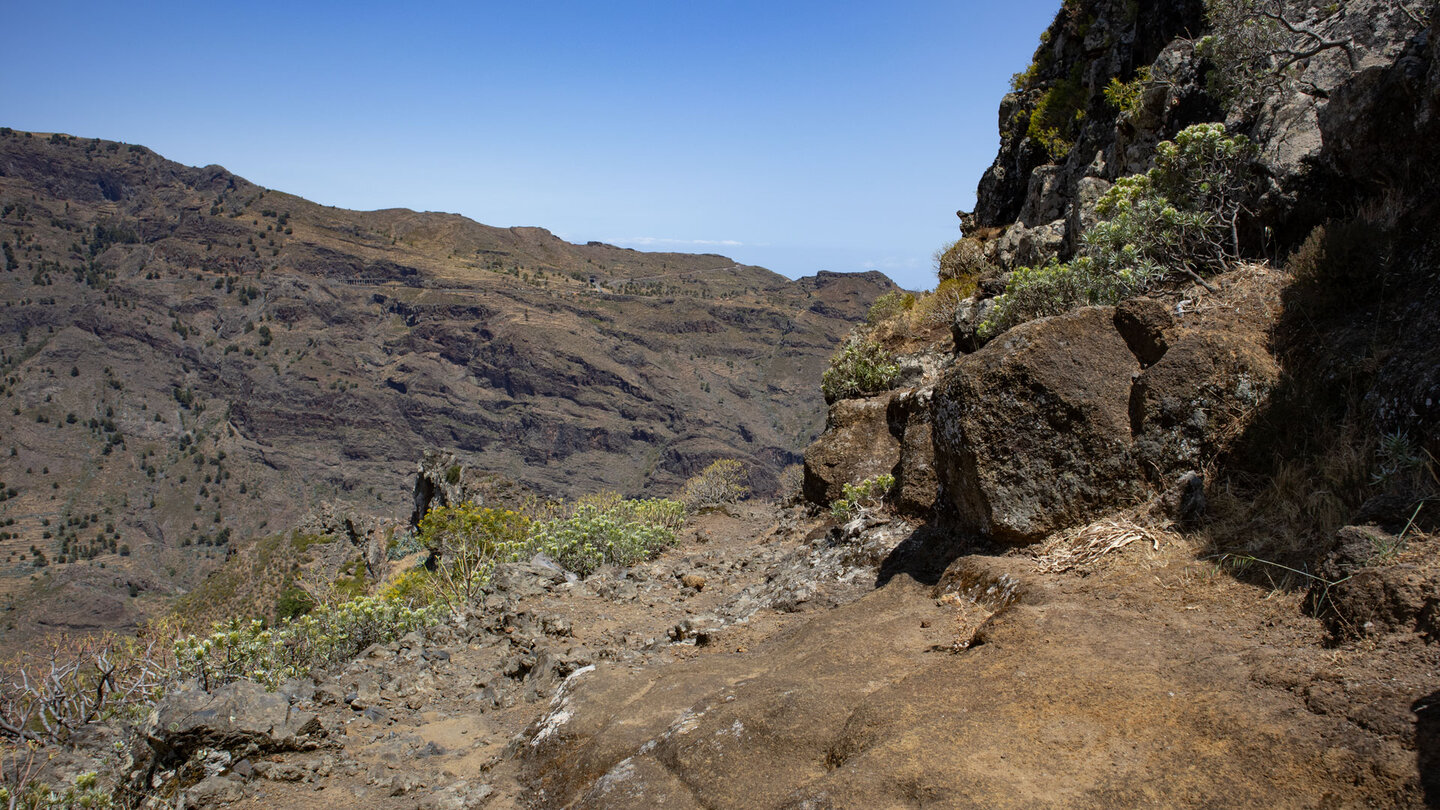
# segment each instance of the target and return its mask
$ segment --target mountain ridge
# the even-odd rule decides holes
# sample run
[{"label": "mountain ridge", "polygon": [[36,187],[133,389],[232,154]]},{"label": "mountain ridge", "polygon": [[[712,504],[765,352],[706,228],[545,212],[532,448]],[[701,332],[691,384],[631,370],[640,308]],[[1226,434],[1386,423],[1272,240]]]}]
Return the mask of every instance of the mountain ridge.
[{"label": "mountain ridge", "polygon": [[[7,594],[57,563],[125,569],[140,599],[189,587],[224,556],[229,539],[274,531],[333,501],[360,514],[408,514],[408,483],[423,448],[454,448],[470,464],[548,493],[567,497],[603,489],[664,495],[716,457],[735,455],[752,468],[754,489],[767,493],[824,423],[818,380],[829,355],[875,297],[895,288],[881,273],[821,274],[797,281],[714,254],[650,253],[595,243],[577,246],[534,226],[493,227],[453,214],[392,209],[350,212],[256,185],[217,166],[183,167],[140,145],[0,130],[0,236],[10,257],[0,278],[0,367],[4,380],[0,438],[11,459],[3,479],[17,494],[0,506],[0,520],[16,519],[0,540],[0,576]],[[142,613],[111,584],[79,611],[133,620]]]}]

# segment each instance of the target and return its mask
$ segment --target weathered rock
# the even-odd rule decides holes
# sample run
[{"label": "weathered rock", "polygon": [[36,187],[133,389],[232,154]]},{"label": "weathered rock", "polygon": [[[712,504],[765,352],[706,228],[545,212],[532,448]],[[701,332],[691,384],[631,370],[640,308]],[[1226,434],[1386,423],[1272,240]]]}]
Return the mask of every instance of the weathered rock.
[{"label": "weathered rock", "polygon": [[1077,181],[1074,201],[1067,211],[1062,207],[1061,213],[1067,215],[1067,239],[1072,246],[1076,245],[1081,235],[1100,220],[1096,210],[1099,199],[1113,186],[1110,182],[1098,177],[1084,176]]},{"label": "weathered rock", "polygon": [[979,335],[979,326],[992,312],[995,304],[993,298],[972,298],[964,301],[956,308],[952,325],[952,335],[957,353],[969,354],[977,351],[986,341]]},{"label": "weathered rock", "polygon": [[414,508],[411,518],[411,526],[418,526],[421,519],[432,506],[446,506],[458,504],[465,500],[465,491],[463,477],[465,466],[453,453],[431,449],[426,451],[417,463],[414,493]]},{"label": "weathered rock", "polygon": [[1345,638],[1400,632],[1418,632],[1433,639],[1440,638],[1440,566],[1429,560],[1366,567],[1355,571],[1345,580],[1329,588],[1320,607],[1328,628],[1338,637]]},{"label": "weathered rock", "polygon": [[1009,267],[1024,265],[1029,266],[1043,264],[1048,260],[1059,255],[1066,238],[1066,220],[1062,218],[1045,223],[1029,226],[1018,222],[1010,226],[997,243],[997,255],[1002,265]]},{"label": "weathered rock", "polygon": [[865,399],[850,399],[837,401],[830,408],[826,432],[804,452],[804,495],[809,502],[825,505],[843,496],[843,484],[852,484],[877,475],[891,473],[900,459],[900,444],[889,430],[888,411],[891,394]]},{"label": "weathered rock", "polygon": [[1321,581],[1314,584],[1309,595],[1310,609],[1322,618],[1333,635],[1341,639],[1400,632],[1425,634],[1433,639],[1440,638],[1440,562],[1422,549],[1409,553],[1407,544],[1398,536],[1377,525],[1350,525],[1337,531],[1330,551],[1316,570]]},{"label": "weathered rock", "polygon": [[153,710],[144,728],[144,735],[157,763],[171,765],[182,763],[201,747],[229,751],[268,752],[304,748],[324,733],[314,713],[292,709],[285,696],[269,692],[251,681],[236,681],[208,693],[193,684],[166,696]]},{"label": "weathered rock", "polygon": [[484,805],[494,791],[490,784],[474,784],[466,780],[461,780],[421,799],[419,805],[422,810],[474,810]]},{"label": "weathered rock", "polygon": [[928,387],[897,392],[892,399],[888,411],[889,427],[900,443],[900,454],[893,497],[895,506],[904,513],[923,516],[933,511],[938,491],[938,477],[936,472],[931,413],[933,389]]},{"label": "weathered rock", "polygon": [[1032,542],[1057,529],[1073,525],[1144,492],[1143,479],[1133,457],[1128,410],[1132,377],[1140,367],[1113,325],[1114,308],[1096,307],[1015,327],[975,353],[958,360],[935,391],[935,445],[945,501],[963,528],[1009,542]]},{"label": "weathered rock", "polygon": [[185,791],[187,806],[203,807],[230,803],[240,798],[243,792],[243,786],[235,780],[223,776],[213,775],[207,777],[192,787]]},{"label": "weathered rock", "polygon": [[1159,361],[1167,351],[1174,333],[1174,319],[1165,304],[1156,300],[1142,297],[1128,300],[1116,306],[1114,318],[1114,325],[1143,367],[1148,367]]},{"label": "weathered rock", "polygon": [[1279,367],[1253,335],[1206,330],[1182,334],[1160,360],[1138,375],[1130,399],[1130,417],[1137,455],[1153,482],[1163,487],[1186,471],[1202,468],[1242,428],[1265,401],[1279,379]]}]

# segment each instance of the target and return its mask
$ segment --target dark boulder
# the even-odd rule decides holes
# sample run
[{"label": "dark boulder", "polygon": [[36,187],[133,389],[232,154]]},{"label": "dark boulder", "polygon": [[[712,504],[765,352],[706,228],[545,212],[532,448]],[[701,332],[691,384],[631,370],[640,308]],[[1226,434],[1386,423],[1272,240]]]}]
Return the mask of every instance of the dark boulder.
[{"label": "dark boulder", "polygon": [[1130,399],[1130,417],[1137,456],[1155,484],[1168,484],[1186,471],[1202,468],[1207,460],[1213,458],[1263,404],[1279,380],[1279,367],[1263,345],[1263,336],[1238,329],[1234,333],[1217,330],[1183,333],[1163,357],[1136,377]]},{"label": "dark boulder", "polygon": [[964,529],[1009,542],[1033,542],[1054,531],[1080,523],[1118,504],[1144,495],[1144,480],[1134,459],[1128,413],[1132,379],[1140,366],[1113,324],[1114,308],[1094,307],[1017,326],[954,365],[936,390],[934,405],[935,446],[945,501]]},{"label": "dark boulder", "polygon": [[156,765],[171,768],[186,761],[200,748],[218,749],[248,755],[311,747],[323,731],[315,714],[293,709],[284,695],[270,692],[252,681],[235,681],[209,693],[193,684],[168,695],[157,704],[144,728],[144,735]]},{"label": "dark boulder", "polygon": [[888,416],[891,394],[871,398],[839,400],[830,407],[826,432],[804,452],[804,492],[806,500],[823,506],[843,496],[843,484],[856,483],[871,477],[892,472],[900,459],[900,443],[891,433]]}]

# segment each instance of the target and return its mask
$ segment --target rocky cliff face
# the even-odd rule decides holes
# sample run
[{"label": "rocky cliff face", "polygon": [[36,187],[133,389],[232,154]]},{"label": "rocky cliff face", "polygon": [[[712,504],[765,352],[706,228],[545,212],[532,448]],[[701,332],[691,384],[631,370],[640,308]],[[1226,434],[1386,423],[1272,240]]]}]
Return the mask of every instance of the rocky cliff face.
[{"label": "rocky cliff face", "polygon": [[[981,246],[989,264],[973,298],[956,308],[955,357],[921,383],[918,396],[932,401],[933,447],[902,447],[885,403],[918,395],[908,387],[861,404],[832,405],[829,431],[807,454],[807,495],[819,503],[834,498],[841,484],[884,471],[935,467],[940,503],[971,534],[1026,543],[1181,485],[1191,474],[1268,476],[1277,454],[1290,460],[1305,431],[1318,436],[1340,422],[1369,434],[1401,436],[1415,448],[1440,449],[1440,353],[1430,336],[1440,330],[1433,219],[1440,102],[1434,23],[1421,6],[1359,0],[1321,9],[1286,11],[1295,33],[1278,57],[1315,50],[1264,81],[1252,99],[1220,93],[1204,3],[1068,2],[1043,37],[1033,65],[1001,103],[1001,150],[980,184],[976,211],[961,214],[966,234]],[[1258,264],[1202,282],[1171,282],[1147,306],[1125,305],[1120,312],[1089,310],[1022,325],[986,346],[975,331],[1013,268],[1073,255],[1082,232],[1096,221],[1095,203],[1117,178],[1146,171],[1158,144],[1192,123],[1219,120],[1256,143],[1259,187],[1239,229],[1244,248]],[[1128,81],[1133,101],[1119,101],[1105,89]]]},{"label": "rocky cliff face", "polygon": [[[1251,239],[1255,250],[1273,255],[1291,249],[1316,225],[1362,195],[1423,169],[1413,147],[1433,137],[1433,86],[1427,86],[1431,33],[1425,30],[1423,4],[1360,0],[1286,13],[1301,26],[1345,47],[1329,47],[1291,65],[1286,81],[1267,87],[1256,104],[1242,104],[1213,92],[1219,69],[1204,57],[1202,40],[1210,32],[1203,2],[1111,2],[1107,0],[1069,1],[1043,36],[1032,65],[1000,106],[1000,152],[980,182],[975,212],[961,214],[968,232],[1004,228],[998,254],[1006,263],[1033,264],[1073,253],[1083,230],[1094,222],[1093,204],[1116,179],[1148,169],[1156,144],[1195,122],[1221,121],[1259,142],[1266,187]],[[1110,81],[1132,82],[1145,71],[1136,103],[1124,109],[1104,95]],[[1046,129],[1057,129],[1054,140],[1037,136]],[[1398,140],[1408,145],[1401,151],[1388,151]],[[1314,41],[1298,36],[1301,51]]]},{"label": "rocky cliff face", "polygon": [[[878,274],[823,274],[795,281],[715,255],[642,253],[602,244],[573,245],[537,228],[491,228],[453,215],[405,211],[347,212],[253,185],[217,166],[193,168],[172,163],[137,145],[6,131],[0,131],[0,299],[0,452],[3,456],[0,555],[12,627],[42,619],[92,627],[124,624],[199,579],[236,539],[284,530],[328,502],[349,513],[408,516],[411,476],[423,449],[445,447],[466,463],[557,496],[597,491],[666,494],[717,456],[737,456],[753,470],[752,488],[766,493],[824,424],[818,380],[833,347],[891,282]],[[72,608],[63,619],[14,596],[34,575],[62,587]]]}]

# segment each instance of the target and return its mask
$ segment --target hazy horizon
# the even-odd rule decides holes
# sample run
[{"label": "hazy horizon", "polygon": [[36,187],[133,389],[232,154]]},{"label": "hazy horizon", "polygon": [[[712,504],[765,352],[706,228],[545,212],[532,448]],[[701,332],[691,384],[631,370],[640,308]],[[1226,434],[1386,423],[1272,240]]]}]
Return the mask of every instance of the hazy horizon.
[{"label": "hazy horizon", "polygon": [[1,57],[5,126],[140,143],[173,160],[192,165],[218,164],[258,184],[338,207],[365,210],[396,207],[453,212],[492,226],[539,226],[573,242],[600,241],[641,250],[717,253],[794,278],[822,271],[880,270],[909,289],[933,286],[932,253],[959,233],[954,211],[973,206],[976,184],[998,148],[996,111],[1011,74],[1025,67],[1059,0],[1023,0],[1000,7],[931,2],[897,5],[739,2],[712,9],[651,3],[530,5],[446,4],[413,8],[382,4],[223,7],[159,4],[140,9],[89,2],[12,9],[12,30],[24,32]]}]

